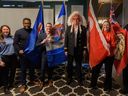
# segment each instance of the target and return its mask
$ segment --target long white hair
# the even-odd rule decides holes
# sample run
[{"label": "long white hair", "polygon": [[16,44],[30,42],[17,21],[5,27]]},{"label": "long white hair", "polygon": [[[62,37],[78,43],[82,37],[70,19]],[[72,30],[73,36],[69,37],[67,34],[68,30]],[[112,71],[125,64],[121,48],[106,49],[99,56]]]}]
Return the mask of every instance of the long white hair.
[{"label": "long white hair", "polygon": [[78,11],[74,11],[73,14],[72,12],[68,18],[68,23],[67,21],[68,26],[72,25],[72,20],[75,15],[78,15],[80,20],[80,25],[82,25],[86,27],[87,27],[87,23],[85,18],[84,17],[83,15],[82,17]]}]

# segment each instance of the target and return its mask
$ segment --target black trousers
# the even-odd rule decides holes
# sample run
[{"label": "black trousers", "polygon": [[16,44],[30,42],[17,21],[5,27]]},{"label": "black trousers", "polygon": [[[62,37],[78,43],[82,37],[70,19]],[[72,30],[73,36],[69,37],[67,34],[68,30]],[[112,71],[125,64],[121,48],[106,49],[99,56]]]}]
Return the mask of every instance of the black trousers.
[{"label": "black trousers", "polygon": [[47,72],[48,78],[48,80],[52,80],[52,77],[54,68],[53,67],[49,67],[48,64],[46,51],[43,51],[42,53],[41,66],[41,78],[40,78],[43,83],[45,80],[45,75]]},{"label": "black trousers", "polygon": [[26,81],[27,83],[26,79],[27,75],[26,77],[27,73],[27,69],[29,69],[29,74],[28,72],[29,78],[30,81],[34,81],[36,79],[35,72],[35,64],[36,66],[35,62],[32,62],[27,55],[23,55],[22,57],[21,55],[19,59],[20,61],[21,75],[20,74],[21,78],[21,83],[22,85],[26,85]]},{"label": "black trousers", "polygon": [[2,85],[6,87],[8,87],[8,86],[13,84],[14,82],[15,75],[17,63],[17,58],[15,54],[11,55],[8,55],[2,56],[2,60],[5,62],[5,67],[3,67],[0,69],[1,81]]},{"label": "black trousers", "polygon": [[104,60],[102,60],[104,61],[94,67],[93,69],[92,67],[92,74],[91,83],[91,87],[93,87],[97,86],[97,81],[100,71],[101,68],[104,62],[105,66],[105,71],[106,75],[104,83],[104,89],[111,89],[112,87],[112,68],[114,60],[114,57],[108,57]]},{"label": "black trousers", "polygon": [[124,90],[128,92],[128,64],[125,69],[123,71],[123,84]]},{"label": "black trousers", "polygon": [[74,51],[74,56],[70,54],[68,54],[68,58],[67,71],[67,79],[71,80],[72,79],[74,67],[73,66],[73,61],[75,60],[76,65],[75,70],[77,77],[77,79],[80,83],[82,80],[82,59],[83,55],[81,51],[80,53],[76,48]]}]

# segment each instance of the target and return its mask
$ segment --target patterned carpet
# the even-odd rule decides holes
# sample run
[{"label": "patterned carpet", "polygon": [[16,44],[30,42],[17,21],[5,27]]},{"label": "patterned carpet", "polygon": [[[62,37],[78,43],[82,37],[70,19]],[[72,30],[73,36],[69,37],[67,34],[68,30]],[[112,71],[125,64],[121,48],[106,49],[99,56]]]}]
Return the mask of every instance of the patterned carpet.
[{"label": "patterned carpet", "polygon": [[[120,93],[120,87],[113,79],[113,90],[109,92],[107,92],[103,91],[103,82],[104,78],[103,71],[100,75],[98,82],[98,85],[99,89],[95,90],[93,90],[89,87],[90,83],[90,76],[88,74],[88,69],[83,68],[83,78],[84,84],[83,86],[79,86],[76,80],[73,81],[70,85],[66,85],[65,74],[64,76],[65,72],[65,65],[61,64],[63,65],[61,65],[56,68],[55,69],[53,73],[53,86],[48,86],[48,84],[45,84],[44,88],[41,91],[37,85],[31,85],[28,81],[27,85],[28,83],[28,88],[24,94],[20,94],[19,91],[19,77],[20,79],[19,75],[20,73],[19,69],[17,69],[15,83],[16,81],[16,87],[12,89],[11,90],[11,94],[6,95],[3,93],[3,89],[1,86],[0,91],[0,96],[127,96]],[[38,77],[40,73],[37,69],[36,74]]]}]

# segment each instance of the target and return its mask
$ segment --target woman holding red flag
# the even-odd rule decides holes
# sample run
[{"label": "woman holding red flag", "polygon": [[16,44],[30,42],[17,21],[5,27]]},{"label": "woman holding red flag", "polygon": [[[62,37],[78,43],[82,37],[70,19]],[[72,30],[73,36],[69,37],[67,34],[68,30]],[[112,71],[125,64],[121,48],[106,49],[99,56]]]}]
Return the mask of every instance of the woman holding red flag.
[{"label": "woman holding red flag", "polygon": [[110,22],[106,20],[106,22],[105,20],[102,26],[102,31],[105,38],[108,44],[109,49],[110,51],[110,55],[106,57],[103,61],[94,67],[92,68],[92,72],[91,85],[92,89],[97,89],[97,81],[101,67],[102,67],[103,63],[105,64],[105,71],[106,75],[105,76],[104,87],[104,91],[110,91],[112,88],[112,68],[114,60],[114,52],[116,45],[116,41],[115,34],[112,28],[111,29],[111,25]]}]

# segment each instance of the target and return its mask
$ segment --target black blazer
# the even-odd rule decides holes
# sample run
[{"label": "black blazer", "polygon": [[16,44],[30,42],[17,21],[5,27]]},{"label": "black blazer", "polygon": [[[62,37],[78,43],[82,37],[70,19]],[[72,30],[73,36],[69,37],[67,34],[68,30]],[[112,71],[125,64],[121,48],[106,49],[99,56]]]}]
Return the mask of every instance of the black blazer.
[{"label": "black blazer", "polygon": [[36,43],[36,48],[40,48],[42,52],[43,51],[46,51],[46,47],[45,44],[41,44],[41,40],[42,42],[45,38],[46,40],[46,36],[47,37],[45,32],[42,32],[38,34],[38,37]]},{"label": "black blazer", "polygon": [[[67,50],[68,54],[74,55],[75,39],[75,35],[74,32],[70,32],[71,30],[71,26],[68,26],[65,34],[65,41],[64,48],[66,52]],[[80,53],[83,53],[84,49],[85,51],[87,47],[86,48],[87,44],[87,34],[86,36],[87,29],[83,26],[81,25],[82,32],[80,34],[80,38],[81,42],[78,44],[81,46],[75,46],[78,47]]]}]

